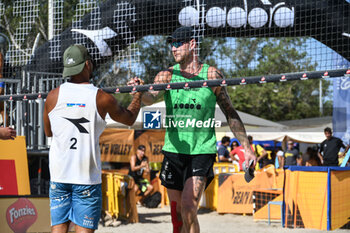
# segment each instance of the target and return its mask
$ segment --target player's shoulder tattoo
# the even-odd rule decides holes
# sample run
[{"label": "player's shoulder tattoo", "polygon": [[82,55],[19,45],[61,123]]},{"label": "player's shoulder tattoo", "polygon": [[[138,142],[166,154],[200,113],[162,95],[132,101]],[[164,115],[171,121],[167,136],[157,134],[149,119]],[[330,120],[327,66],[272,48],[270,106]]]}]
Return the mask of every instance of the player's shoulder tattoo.
[{"label": "player's shoulder tattoo", "polygon": [[224,77],[222,73],[218,69],[213,66],[210,66],[208,69],[208,79],[211,80],[220,79],[224,79]]}]

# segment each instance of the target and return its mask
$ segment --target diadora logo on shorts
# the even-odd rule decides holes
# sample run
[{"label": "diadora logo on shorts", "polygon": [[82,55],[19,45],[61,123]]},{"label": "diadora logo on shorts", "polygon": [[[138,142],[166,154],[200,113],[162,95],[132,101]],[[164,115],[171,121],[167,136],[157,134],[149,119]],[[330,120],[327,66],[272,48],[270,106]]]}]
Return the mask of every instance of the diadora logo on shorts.
[{"label": "diadora logo on shorts", "polygon": [[146,129],[160,129],[161,127],[161,114],[159,110],[155,111],[144,111],[143,114],[143,128]]},{"label": "diadora logo on shorts", "polygon": [[[201,12],[201,6],[199,9],[195,6],[188,6],[182,9],[179,14],[179,23],[183,26],[199,26],[201,23],[201,18],[205,13],[205,21],[208,26],[215,28],[225,27],[228,26],[234,28],[246,27],[248,25],[254,28],[260,28],[265,26],[272,27],[273,22],[279,28],[293,27],[294,25],[295,12],[294,7],[287,6],[285,2],[280,2],[274,5],[268,0],[242,0],[242,4],[238,6],[223,6],[219,7],[217,6],[206,9],[204,13]],[[260,2],[260,8],[255,2],[255,1]]]}]

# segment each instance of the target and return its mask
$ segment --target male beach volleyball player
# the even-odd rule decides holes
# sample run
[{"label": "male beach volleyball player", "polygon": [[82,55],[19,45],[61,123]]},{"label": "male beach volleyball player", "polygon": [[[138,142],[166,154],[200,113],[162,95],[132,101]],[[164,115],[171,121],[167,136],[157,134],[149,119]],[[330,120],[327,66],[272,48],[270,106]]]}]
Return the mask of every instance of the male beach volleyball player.
[{"label": "male beach volleyball player", "polygon": [[[204,190],[214,177],[213,170],[213,165],[217,151],[215,131],[214,127],[209,128],[201,127],[168,127],[166,132],[163,150],[164,158],[160,175],[161,181],[167,189],[171,205],[171,214],[174,233],[195,233],[200,231],[197,216],[197,210],[201,195]],[[225,87],[219,87],[176,90],[169,90],[165,91],[164,99],[166,104],[167,121],[177,122],[189,120],[206,121],[215,117],[215,106],[217,102],[226,116],[231,129],[245,150],[245,159],[247,165],[249,160],[254,160],[254,166],[256,158],[249,145],[244,126],[233,106],[228,95]],[[223,78],[221,73],[216,68],[199,62],[196,52],[197,44],[192,27],[180,27],[167,39],[171,45],[172,53],[177,64],[165,71],[161,71],[155,78],[154,83],[169,83],[219,79]],[[146,104],[151,104],[159,92],[144,93],[142,100]]]},{"label": "male beach volleyball player", "polygon": [[[70,77],[69,81],[50,91],[47,97],[44,110],[44,124],[45,134],[49,137],[53,137],[49,154],[49,166],[51,179],[50,190],[51,231],[57,233],[66,233],[70,222],[75,223],[76,232],[85,232],[90,233],[97,229],[101,211],[102,196],[101,191],[101,168],[99,138],[105,127],[105,117],[107,112],[112,119],[127,125],[133,125],[140,109],[141,99],[141,93],[134,94],[133,100],[127,109],[120,106],[113,96],[99,89],[89,82],[93,69],[93,65],[89,53],[83,45],[72,45],[65,50],[63,58],[64,68],[62,77]],[[141,82],[136,78],[129,83],[134,85]]]}]

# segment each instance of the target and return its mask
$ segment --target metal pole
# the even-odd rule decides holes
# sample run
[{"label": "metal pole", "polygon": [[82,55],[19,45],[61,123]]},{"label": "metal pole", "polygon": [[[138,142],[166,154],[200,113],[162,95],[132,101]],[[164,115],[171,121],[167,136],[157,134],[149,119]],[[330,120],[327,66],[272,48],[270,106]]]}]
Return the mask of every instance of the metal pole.
[{"label": "metal pole", "polygon": [[49,0],[48,3],[48,39],[51,40],[53,38],[54,34],[54,0]]},{"label": "metal pole", "polygon": [[[44,103],[43,98],[39,98],[38,101],[38,138],[38,149],[44,149],[44,133],[43,128],[44,130],[43,123],[43,115]],[[43,91],[43,79],[40,79],[39,82],[39,93],[42,93]]]},{"label": "metal pole", "polygon": [[[23,135],[22,130],[21,120],[22,116],[22,108],[21,101],[16,101],[16,131],[17,135]],[[19,82],[17,83],[16,94],[20,94],[21,92],[22,87],[22,82]]]},{"label": "metal pole", "polygon": [[319,103],[320,115],[323,116],[323,106],[322,93],[323,95],[322,90],[322,79],[320,79],[319,82]]}]

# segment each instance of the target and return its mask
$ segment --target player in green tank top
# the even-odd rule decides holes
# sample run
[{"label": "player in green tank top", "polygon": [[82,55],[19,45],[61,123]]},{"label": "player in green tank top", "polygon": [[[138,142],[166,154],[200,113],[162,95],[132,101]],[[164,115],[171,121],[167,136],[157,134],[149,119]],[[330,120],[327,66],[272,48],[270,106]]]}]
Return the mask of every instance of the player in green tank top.
[{"label": "player in green tank top", "polygon": [[[187,232],[199,232],[199,225],[197,217],[197,208],[203,191],[213,178],[213,164],[216,156],[215,117],[215,105],[218,104],[226,116],[230,128],[245,150],[245,158],[247,165],[249,160],[253,160],[255,167],[256,158],[249,144],[243,123],[234,108],[228,95],[225,87],[218,86],[210,88],[208,87],[184,90],[167,90],[164,95],[166,106],[166,127],[166,132],[163,150],[164,158],[160,175],[162,183],[167,188],[169,199],[171,203],[171,214],[174,233]],[[154,80],[155,84],[163,83],[184,82],[202,80],[223,79],[221,72],[214,67],[198,62],[198,47],[192,27],[180,27],[173,32],[172,36],[168,37],[168,41],[171,45],[172,53],[177,64],[167,70],[159,72]],[[160,91],[155,91],[143,94],[143,101],[147,106],[153,103]],[[204,122],[206,122],[209,127],[204,127]]]}]

